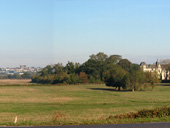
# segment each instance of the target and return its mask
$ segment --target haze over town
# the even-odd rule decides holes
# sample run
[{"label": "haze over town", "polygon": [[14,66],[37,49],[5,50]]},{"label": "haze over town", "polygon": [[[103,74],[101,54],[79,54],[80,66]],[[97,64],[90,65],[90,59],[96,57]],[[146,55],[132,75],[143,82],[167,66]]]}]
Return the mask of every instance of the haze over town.
[{"label": "haze over town", "polygon": [[117,54],[122,55],[123,58],[127,58],[134,63],[139,63],[143,61],[153,64],[157,59],[161,60],[170,58],[170,51],[168,46],[170,42],[169,32],[170,34],[170,19],[169,15],[170,9],[170,0],[137,0],[139,1],[131,0],[85,0],[84,1],[74,0],[0,0],[0,14],[1,18],[0,25],[1,30],[0,33],[0,40],[1,44],[0,51],[0,58],[1,60],[0,67],[16,67],[20,65],[26,65],[29,67],[33,66],[38,67],[43,67],[49,64],[61,63],[65,64],[69,61],[83,63],[88,59],[91,54],[95,54],[99,52],[103,52],[109,55]]}]

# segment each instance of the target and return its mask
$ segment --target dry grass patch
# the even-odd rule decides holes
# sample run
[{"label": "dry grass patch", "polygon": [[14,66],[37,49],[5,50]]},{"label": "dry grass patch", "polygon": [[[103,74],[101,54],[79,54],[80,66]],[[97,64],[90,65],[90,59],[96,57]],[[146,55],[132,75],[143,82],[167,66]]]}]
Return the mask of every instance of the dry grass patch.
[{"label": "dry grass patch", "polygon": [[61,102],[74,101],[72,100],[76,101],[74,100],[79,100],[79,98],[65,97],[57,97],[55,98],[50,98],[49,101],[53,103],[54,102]]},{"label": "dry grass patch", "polygon": [[5,123],[12,122],[12,124],[15,120],[16,115],[17,117],[17,124],[21,123],[19,122],[30,121],[45,122],[51,121],[52,119],[52,113],[47,113],[49,114],[45,113],[34,113],[36,114],[30,113],[26,114],[22,115],[24,114],[10,113],[0,113],[0,122],[3,123],[1,122]]},{"label": "dry grass patch", "polygon": [[69,101],[78,100],[78,98],[63,97],[50,98],[50,97],[45,99],[41,99],[33,97],[34,98],[28,98],[30,97],[26,98],[22,98],[14,99],[16,98],[12,99],[0,99],[0,102],[9,103],[65,103]]},{"label": "dry grass patch", "polygon": [[5,123],[10,122],[14,122],[16,114],[14,113],[2,112],[4,113],[0,113],[0,122],[4,122]]},{"label": "dry grass patch", "polygon": [[22,84],[27,85],[31,84],[30,81],[31,83],[31,79],[0,79],[0,85],[15,85],[13,84],[24,85]]},{"label": "dry grass patch", "polygon": [[[32,87],[26,86],[4,86],[0,87],[0,103],[65,103],[71,101],[76,101],[82,99],[78,97],[73,97],[63,96],[54,92],[57,92],[56,87],[52,87],[52,86],[48,88],[48,90],[49,92],[45,92],[47,91],[45,88],[47,87],[42,87],[43,89],[39,88],[41,87],[36,87],[30,86]],[[51,91],[49,91],[50,89]]]}]

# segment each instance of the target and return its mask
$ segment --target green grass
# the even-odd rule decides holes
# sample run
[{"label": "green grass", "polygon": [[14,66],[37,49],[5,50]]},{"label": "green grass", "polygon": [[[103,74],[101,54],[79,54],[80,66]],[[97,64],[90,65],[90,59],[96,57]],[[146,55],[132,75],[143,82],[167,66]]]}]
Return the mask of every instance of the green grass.
[{"label": "green grass", "polygon": [[39,85],[35,86],[31,85],[27,86],[0,86],[0,125],[14,125],[14,120],[16,115],[18,117],[18,121],[16,125],[56,125],[79,124],[98,124],[117,123],[148,122],[168,121],[170,118],[144,119],[126,120],[106,121],[105,119],[110,115],[114,115],[122,113],[134,112],[143,109],[152,109],[158,107],[164,106],[170,104],[170,86],[166,85],[167,86],[157,86],[154,91],[149,90],[147,91],[141,91],[135,92],[123,91],[119,92],[114,90],[113,88],[109,88],[104,85],[79,85],[57,86],[43,86]]}]

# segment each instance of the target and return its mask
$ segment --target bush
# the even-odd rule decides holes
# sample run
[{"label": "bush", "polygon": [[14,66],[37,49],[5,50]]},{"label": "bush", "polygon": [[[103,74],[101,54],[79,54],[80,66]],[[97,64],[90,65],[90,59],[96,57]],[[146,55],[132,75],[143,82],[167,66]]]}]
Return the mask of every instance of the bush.
[{"label": "bush", "polygon": [[167,107],[158,108],[151,110],[141,110],[137,112],[133,112],[125,114],[121,114],[114,116],[111,115],[107,118],[105,119],[128,119],[143,118],[153,118],[157,117],[159,118],[163,117],[170,116],[170,107],[165,106]]}]

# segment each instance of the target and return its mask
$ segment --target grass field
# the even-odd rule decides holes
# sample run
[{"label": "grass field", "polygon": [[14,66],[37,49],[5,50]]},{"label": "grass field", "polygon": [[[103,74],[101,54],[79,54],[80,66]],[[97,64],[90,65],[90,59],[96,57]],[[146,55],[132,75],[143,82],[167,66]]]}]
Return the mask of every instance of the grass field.
[{"label": "grass field", "polygon": [[[16,82],[15,85],[4,86],[0,85],[0,125],[14,125],[14,120],[16,115],[18,118],[16,125],[47,125],[80,124],[84,124],[107,123],[120,123],[133,122],[164,121],[168,121],[170,118],[162,119],[144,119],[132,121],[124,120],[123,122],[119,121],[107,122],[104,119],[110,115],[114,115],[122,113],[133,112],[143,109],[150,109],[163,106],[170,104],[170,87],[167,83],[166,86],[159,86],[153,91],[147,90],[149,91],[127,92],[122,91],[120,92],[116,91],[112,88],[109,88],[104,85],[79,85],[57,86],[50,86],[34,85],[28,84],[28,86],[15,86]],[[23,84],[27,84],[26,80]]]}]

